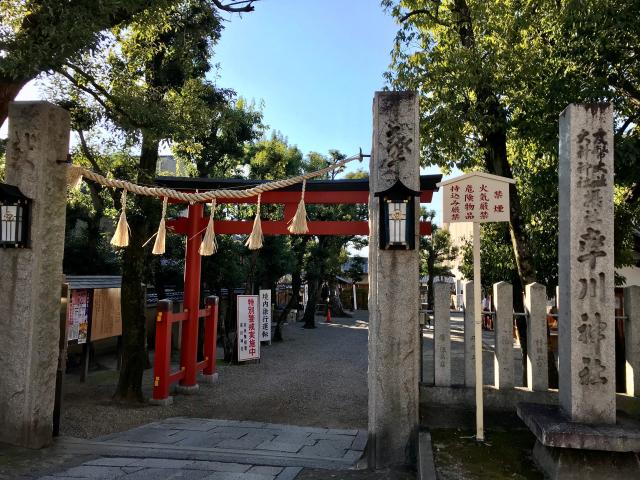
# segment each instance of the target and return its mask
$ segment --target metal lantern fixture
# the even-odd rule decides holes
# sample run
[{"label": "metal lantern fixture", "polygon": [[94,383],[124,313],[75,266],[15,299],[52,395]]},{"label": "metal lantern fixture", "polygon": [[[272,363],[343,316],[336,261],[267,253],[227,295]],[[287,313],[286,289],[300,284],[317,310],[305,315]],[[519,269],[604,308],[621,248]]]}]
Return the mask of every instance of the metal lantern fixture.
[{"label": "metal lantern fixture", "polygon": [[379,218],[380,222],[379,226],[380,236],[380,249],[385,250],[415,250],[415,198],[420,196],[420,192],[412,190],[407,187],[398,179],[393,186],[386,190],[381,192],[375,193],[375,196],[380,198],[380,213]]},{"label": "metal lantern fixture", "polygon": [[24,248],[28,246],[29,236],[30,218],[31,200],[23,194],[16,186],[0,183],[0,247],[7,248]]}]

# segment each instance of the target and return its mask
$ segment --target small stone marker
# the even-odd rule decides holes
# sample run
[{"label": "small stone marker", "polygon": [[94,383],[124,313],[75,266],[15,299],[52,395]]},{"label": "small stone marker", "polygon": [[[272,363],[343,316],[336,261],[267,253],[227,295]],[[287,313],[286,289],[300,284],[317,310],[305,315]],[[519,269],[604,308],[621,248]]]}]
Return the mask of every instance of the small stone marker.
[{"label": "small stone marker", "polygon": [[501,389],[514,388],[514,362],[513,339],[513,288],[511,284],[506,282],[500,282],[493,285],[493,295],[496,308],[496,312],[494,324],[495,341],[494,364],[494,383],[496,388]]},{"label": "small stone marker", "polygon": [[474,387],[476,383],[475,374],[475,328],[474,330],[475,306],[473,292],[473,281],[468,281],[463,284],[464,307],[465,307],[464,318],[464,381],[466,387]]},{"label": "small stone marker", "polygon": [[614,267],[613,262],[613,129],[612,109],[610,105],[602,104],[584,105],[571,103],[560,116],[559,195],[559,337],[560,362],[559,385],[561,406],[574,422],[595,423],[616,423],[615,379]]},{"label": "small stone marker", "polygon": [[442,282],[435,282],[434,287],[434,377],[436,386],[451,386],[451,353],[449,309],[450,303],[450,285]]},{"label": "small stone marker", "polygon": [[527,321],[528,325],[527,332],[527,387],[534,391],[544,391],[548,390],[548,368],[546,302],[546,290],[544,285],[537,283],[533,283],[525,286],[525,310],[528,316]]},{"label": "small stone marker", "polygon": [[627,317],[624,323],[625,343],[626,367],[626,384],[627,394],[631,396],[640,396],[640,286],[635,285],[624,288],[624,315]]}]

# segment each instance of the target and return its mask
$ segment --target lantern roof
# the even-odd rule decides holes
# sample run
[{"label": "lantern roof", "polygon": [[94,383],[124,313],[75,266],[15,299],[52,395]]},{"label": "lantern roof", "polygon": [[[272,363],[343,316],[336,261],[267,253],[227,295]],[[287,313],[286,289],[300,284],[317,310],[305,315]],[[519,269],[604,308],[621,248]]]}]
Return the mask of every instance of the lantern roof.
[{"label": "lantern roof", "polygon": [[451,179],[437,183],[436,186],[439,187],[445,186],[454,183],[467,180],[471,178],[483,178],[491,180],[499,181],[507,183],[514,184],[515,180],[511,178],[500,176],[478,171],[473,171]]},{"label": "lantern roof", "polygon": [[391,187],[383,191],[377,192],[373,195],[376,197],[405,197],[409,196],[414,197],[419,197],[421,192],[413,190],[408,188],[399,178]]},{"label": "lantern roof", "polygon": [[16,201],[31,200],[23,194],[18,187],[0,182],[0,201]]}]

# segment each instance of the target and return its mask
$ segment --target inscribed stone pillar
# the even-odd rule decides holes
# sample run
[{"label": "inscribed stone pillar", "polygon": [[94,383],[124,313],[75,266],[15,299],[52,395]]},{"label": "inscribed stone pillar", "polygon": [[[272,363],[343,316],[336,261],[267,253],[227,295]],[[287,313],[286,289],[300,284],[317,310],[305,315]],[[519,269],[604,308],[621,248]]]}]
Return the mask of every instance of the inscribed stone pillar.
[{"label": "inscribed stone pillar", "polygon": [[30,241],[29,249],[0,249],[0,366],[0,442],[36,448],[47,445],[52,440],[52,422],[58,353],[66,198],[66,166],[65,162],[68,154],[70,121],[67,111],[46,102],[13,102],[9,108],[8,142],[6,156],[6,183],[16,185],[32,202]]},{"label": "inscribed stone pillar", "polygon": [[475,312],[474,294],[473,287],[473,281],[468,281],[463,284],[464,306],[465,306],[464,317],[464,381],[466,387],[475,387],[476,382],[475,377],[475,320],[474,316]]},{"label": "inscribed stone pillar", "polygon": [[450,285],[442,282],[438,282],[434,284],[434,323],[434,378],[436,386],[449,386],[451,385],[450,318]]},{"label": "inscribed stone pillar", "polygon": [[625,343],[626,369],[626,384],[627,394],[631,396],[640,396],[640,286],[635,285],[624,288],[624,314],[626,318],[624,323]]},{"label": "inscribed stone pillar", "polygon": [[559,384],[561,406],[573,421],[588,423],[616,423],[615,380],[614,270],[613,265],[613,132],[612,107],[605,104],[570,104],[560,116],[559,173],[559,344],[560,369]]},{"label": "inscribed stone pillar", "polygon": [[533,283],[525,286],[525,310],[527,317],[527,387],[534,391],[544,391],[548,390],[548,367],[546,305],[546,289],[544,285],[537,283]]},{"label": "inscribed stone pillar", "polygon": [[[399,179],[411,190],[420,190],[419,173],[418,100],[416,92],[376,92],[373,104],[373,145],[370,166],[369,230],[369,364],[368,377],[369,399],[369,467],[380,468],[389,465],[413,461],[418,423],[418,387],[420,367],[419,320],[419,250],[379,250],[379,199],[374,194],[389,188]],[[415,242],[419,246],[418,229],[419,199],[416,199],[415,218],[406,220],[415,222]]]},{"label": "inscribed stone pillar", "polygon": [[493,295],[496,308],[496,312],[494,324],[495,343],[494,362],[494,384],[496,388],[501,389],[514,388],[514,362],[513,339],[513,289],[512,285],[506,282],[499,282],[493,285]]}]

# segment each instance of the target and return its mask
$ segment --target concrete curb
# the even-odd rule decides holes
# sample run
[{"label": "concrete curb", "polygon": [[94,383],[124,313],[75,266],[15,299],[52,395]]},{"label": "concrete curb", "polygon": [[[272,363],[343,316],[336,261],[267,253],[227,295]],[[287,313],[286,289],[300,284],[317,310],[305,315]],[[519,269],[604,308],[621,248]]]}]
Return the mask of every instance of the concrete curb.
[{"label": "concrete curb", "polygon": [[419,462],[418,469],[418,480],[437,480],[437,476],[435,468],[433,453],[430,433],[426,431],[421,431],[419,434],[418,461]]}]

